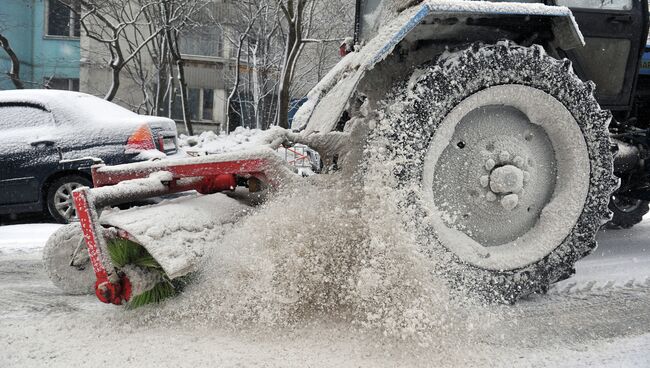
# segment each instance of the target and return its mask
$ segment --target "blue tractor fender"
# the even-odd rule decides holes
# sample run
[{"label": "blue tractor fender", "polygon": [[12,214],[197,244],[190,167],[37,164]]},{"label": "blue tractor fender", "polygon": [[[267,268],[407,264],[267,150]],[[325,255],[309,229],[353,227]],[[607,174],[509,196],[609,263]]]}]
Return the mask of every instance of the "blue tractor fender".
[{"label": "blue tractor fender", "polygon": [[536,3],[505,3],[481,1],[428,0],[404,11],[378,31],[377,35],[360,50],[347,55],[310,91],[305,102],[295,115],[292,124],[292,129],[304,135],[330,132],[335,128],[347,106],[348,102],[366,73],[392,53],[396,46],[430,17],[443,18],[450,18],[478,16],[519,16],[526,17],[535,16],[550,17],[553,33],[559,48],[568,49],[584,46],[584,39],[570,10],[566,7],[552,6]]},{"label": "blue tractor fender", "polygon": [[645,75],[650,75],[650,44],[646,44],[642,57],[642,61],[640,69],[640,74]]}]

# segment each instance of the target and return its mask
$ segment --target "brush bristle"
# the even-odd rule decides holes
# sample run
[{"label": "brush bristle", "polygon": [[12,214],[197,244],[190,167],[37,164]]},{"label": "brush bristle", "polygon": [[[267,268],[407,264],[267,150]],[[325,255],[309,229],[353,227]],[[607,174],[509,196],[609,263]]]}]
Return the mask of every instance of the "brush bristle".
[{"label": "brush bristle", "polygon": [[109,255],[114,266],[118,268],[122,268],[127,265],[134,265],[153,272],[163,273],[162,281],[157,284],[151,289],[130,299],[127,305],[129,309],[137,308],[149,304],[156,303],[173,296],[178,292],[169,278],[164,274],[161,266],[141,245],[129,240],[120,238],[116,238],[111,240],[108,244],[108,249]]}]

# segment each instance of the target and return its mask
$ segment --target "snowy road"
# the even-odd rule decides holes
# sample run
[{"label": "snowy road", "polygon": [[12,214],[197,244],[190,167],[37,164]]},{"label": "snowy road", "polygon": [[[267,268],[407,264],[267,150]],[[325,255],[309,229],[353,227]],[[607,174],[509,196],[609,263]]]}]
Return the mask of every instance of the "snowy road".
[{"label": "snowy road", "polygon": [[306,367],[447,366],[586,367],[650,367],[650,219],[633,229],[601,232],[599,249],[577,265],[577,275],[555,286],[547,295],[533,297],[514,306],[494,306],[492,311],[502,316],[498,321],[450,336],[427,347],[382,338],[371,331],[354,331],[340,322],[321,322],[274,331],[250,327],[235,331],[210,324],[186,319],[173,323],[136,323],[134,315],[117,308],[100,304],[91,296],[64,296],[47,280],[40,263],[40,250],[47,237],[58,226],[47,224],[0,226],[0,367],[45,367],[96,366],[106,364],[139,367],[151,366],[166,367]]}]

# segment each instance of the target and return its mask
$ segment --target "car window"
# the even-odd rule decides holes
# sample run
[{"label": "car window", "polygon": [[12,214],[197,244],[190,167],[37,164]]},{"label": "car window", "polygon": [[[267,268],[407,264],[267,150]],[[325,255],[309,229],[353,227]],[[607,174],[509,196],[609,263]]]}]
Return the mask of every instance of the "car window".
[{"label": "car window", "polygon": [[595,9],[612,10],[632,10],[632,0],[556,0],[557,5],[570,7],[571,8]]},{"label": "car window", "polygon": [[54,125],[54,121],[51,113],[35,107],[14,105],[4,106],[0,105],[0,129],[7,130],[5,129],[36,127],[45,127]]}]

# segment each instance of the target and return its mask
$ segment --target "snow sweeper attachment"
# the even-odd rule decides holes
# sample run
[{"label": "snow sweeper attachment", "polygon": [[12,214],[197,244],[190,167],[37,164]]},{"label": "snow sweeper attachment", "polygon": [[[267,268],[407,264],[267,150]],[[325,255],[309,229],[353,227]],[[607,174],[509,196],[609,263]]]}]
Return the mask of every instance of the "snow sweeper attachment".
[{"label": "snow sweeper attachment", "polygon": [[[247,211],[248,206],[219,192],[233,191],[239,183],[247,182],[250,190],[255,190],[262,185],[277,186],[295,175],[286,162],[271,149],[265,147],[254,151],[165,161],[152,161],[115,166],[95,165],[92,170],[94,188],[81,188],[72,193],[80,222],[62,228],[49,239],[44,256],[46,270],[54,283],[68,293],[77,294],[94,292],[101,302],[134,307],[159,301],[176,293],[182,284],[179,280],[193,271],[203,251],[200,247],[217,238],[221,225],[233,222]],[[199,194],[188,194],[153,205],[123,210],[110,208],[119,204],[138,202],[144,199],[195,190]]]}]

